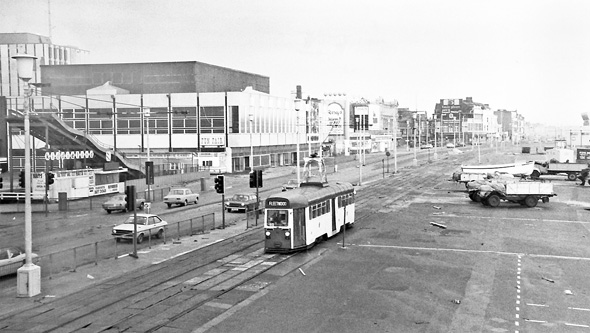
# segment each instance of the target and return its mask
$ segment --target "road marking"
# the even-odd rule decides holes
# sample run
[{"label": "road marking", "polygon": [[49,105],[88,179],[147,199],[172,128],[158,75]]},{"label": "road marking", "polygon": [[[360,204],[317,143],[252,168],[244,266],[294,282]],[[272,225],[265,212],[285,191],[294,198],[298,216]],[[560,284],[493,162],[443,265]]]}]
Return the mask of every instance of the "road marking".
[{"label": "road marking", "polygon": [[569,307],[568,307],[568,309],[574,310],[585,311],[590,311],[590,309],[586,308]]},{"label": "road marking", "polygon": [[577,324],[567,323],[563,323],[567,326],[580,327],[586,328],[590,328],[590,326],[588,325]]},{"label": "road marking", "polygon": [[[452,249],[454,248],[439,248],[417,247],[402,246],[390,245],[366,244],[359,244],[358,247],[365,247],[388,248],[410,250],[440,251],[471,253],[491,254],[506,255],[526,256],[540,258],[562,259],[573,260],[577,260],[590,261],[590,257],[580,257],[562,256],[552,255],[534,254],[530,254],[511,252],[484,250]],[[349,245],[355,245],[353,244],[346,244]]]},{"label": "road marking", "polygon": [[543,219],[521,218],[500,217],[492,216],[490,217],[486,216],[482,216],[456,215],[452,216],[448,215],[437,215],[437,217],[447,217],[471,219],[477,218],[482,219],[506,220],[523,221],[547,222],[558,223],[573,223],[586,224],[590,224],[590,222],[586,221],[561,220],[551,219]]},{"label": "road marking", "polygon": [[525,320],[525,321],[533,323],[547,323],[547,321],[538,320],[526,319]]},{"label": "road marking", "polygon": [[545,307],[548,307],[548,305],[544,304],[527,303],[526,303],[527,306]]}]

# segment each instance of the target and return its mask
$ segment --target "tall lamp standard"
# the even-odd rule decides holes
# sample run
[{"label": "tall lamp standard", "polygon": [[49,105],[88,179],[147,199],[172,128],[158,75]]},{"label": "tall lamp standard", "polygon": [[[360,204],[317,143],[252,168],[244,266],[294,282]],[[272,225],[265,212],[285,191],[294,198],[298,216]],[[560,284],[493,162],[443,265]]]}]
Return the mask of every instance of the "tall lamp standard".
[{"label": "tall lamp standard", "polygon": [[436,119],[436,115],[434,114],[433,113],[434,131],[434,151],[433,156],[434,160],[436,160],[438,159],[437,150],[437,134],[436,130],[437,126]]},{"label": "tall lamp standard", "polygon": [[295,99],[294,103],[294,107],[297,115],[296,118],[296,164],[297,180],[298,184],[301,184],[300,172],[300,168],[299,157],[300,153],[299,132],[299,111],[301,110],[302,104],[302,100],[300,99]]},{"label": "tall lamp standard", "polygon": [[25,130],[24,134],[25,154],[25,248],[25,264],[17,270],[17,297],[31,297],[37,295],[41,292],[41,271],[39,266],[32,263],[32,217],[31,194],[31,164],[30,160],[31,156],[30,150],[31,146],[30,137],[30,124],[29,115],[32,102],[32,89],[29,81],[33,76],[34,62],[37,57],[25,54],[18,54],[12,57],[17,63],[17,72],[20,79],[26,84],[24,104],[24,124]]},{"label": "tall lamp standard", "polygon": [[[143,109],[143,114],[146,121],[146,138],[147,158],[147,162],[151,161],[149,136],[150,132],[149,122],[150,110],[151,109],[144,107]],[[152,197],[151,190],[151,186],[149,183],[147,186],[147,201],[151,203],[151,195]]]},{"label": "tall lamp standard", "polygon": [[413,166],[417,166],[417,160],[416,135],[416,113],[414,113],[412,114],[413,120],[413,139],[414,151]]},{"label": "tall lamp standard", "polygon": [[254,116],[253,114],[249,114],[249,122],[250,142],[250,153],[249,164],[250,172],[254,171],[253,170],[253,151],[252,136],[253,124]]}]

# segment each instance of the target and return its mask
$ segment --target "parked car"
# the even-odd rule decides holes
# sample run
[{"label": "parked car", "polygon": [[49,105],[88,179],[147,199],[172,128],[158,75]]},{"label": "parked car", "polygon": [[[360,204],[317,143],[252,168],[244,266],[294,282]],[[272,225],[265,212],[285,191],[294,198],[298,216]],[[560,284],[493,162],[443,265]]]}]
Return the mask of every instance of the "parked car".
[{"label": "parked car", "polygon": [[260,207],[260,203],[257,198],[256,194],[252,193],[240,193],[235,195],[225,202],[225,207],[228,212],[232,212],[233,210],[246,212],[247,211],[255,210],[258,207]]},{"label": "parked car", "polygon": [[421,145],[420,148],[421,149],[432,149],[433,147],[433,145],[431,144],[423,144],[425,145]]},{"label": "parked car", "polygon": [[452,143],[447,143],[446,146],[446,148],[455,148],[455,145]]},{"label": "parked car", "polygon": [[[102,204],[102,208],[105,209],[108,214],[110,214],[115,211],[127,212],[125,199],[126,195],[124,194],[117,194],[106,201]],[[143,210],[145,205],[145,199],[141,198],[136,198],[135,205],[136,209]]]},{"label": "parked car", "polygon": [[187,188],[172,188],[169,192],[164,198],[164,204],[165,202],[169,209],[173,204],[185,206],[191,203],[197,204],[199,199],[199,193],[193,193],[191,189]]},{"label": "parked car", "polygon": [[133,240],[134,230],[134,224],[137,220],[137,244],[141,243],[145,238],[150,237],[162,238],[168,223],[155,214],[148,214],[142,213],[129,216],[124,223],[113,227],[112,231],[112,235],[118,243],[122,239]]},{"label": "parked car", "polygon": [[[0,248],[0,276],[16,274],[18,269],[25,264],[25,251],[20,247],[12,247]],[[38,263],[38,255],[32,252],[33,263]]]},{"label": "parked car", "polygon": [[292,189],[297,188],[299,187],[299,183],[298,183],[297,179],[289,179],[288,182],[282,185],[282,191],[286,191]]}]

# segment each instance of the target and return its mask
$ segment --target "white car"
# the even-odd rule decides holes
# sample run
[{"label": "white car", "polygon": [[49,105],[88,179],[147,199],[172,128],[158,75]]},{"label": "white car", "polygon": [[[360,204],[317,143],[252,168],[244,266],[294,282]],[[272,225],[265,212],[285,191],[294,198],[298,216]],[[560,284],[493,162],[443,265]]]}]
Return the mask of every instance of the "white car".
[{"label": "white car", "polygon": [[[22,248],[18,247],[8,247],[4,248],[0,248],[0,276],[15,274],[20,267],[24,265],[26,256],[25,252]],[[33,260],[33,264],[38,262],[38,258],[37,254],[32,253],[31,256]]]},{"label": "white car", "polygon": [[169,209],[173,204],[185,206],[191,203],[197,204],[199,199],[199,193],[193,193],[191,189],[187,188],[172,188],[167,195],[163,199]]},{"label": "white car", "polygon": [[452,143],[447,143],[446,146],[446,148],[455,148],[455,145]]},{"label": "white car", "polygon": [[112,231],[112,235],[118,242],[122,239],[133,240],[134,230],[134,221],[137,221],[137,244],[141,243],[146,238],[151,237],[162,238],[164,235],[166,225],[167,227],[167,222],[163,220],[158,216],[154,214],[148,214],[142,213],[137,215],[135,220],[134,215],[130,215],[123,224],[113,227]]}]

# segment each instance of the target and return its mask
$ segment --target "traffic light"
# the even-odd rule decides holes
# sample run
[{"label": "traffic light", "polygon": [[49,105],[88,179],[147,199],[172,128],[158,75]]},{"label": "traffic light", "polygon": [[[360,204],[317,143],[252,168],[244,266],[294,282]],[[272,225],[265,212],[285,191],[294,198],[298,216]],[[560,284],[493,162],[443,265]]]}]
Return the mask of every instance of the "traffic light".
[{"label": "traffic light", "polygon": [[224,194],[224,177],[223,175],[219,175],[215,178],[214,183],[215,181],[215,188],[216,192],[220,194]]},{"label": "traffic light", "polygon": [[261,188],[262,186],[263,188],[263,183],[262,170],[256,170],[257,176],[256,175],[257,181],[257,187]]},{"label": "traffic light", "polygon": [[50,172],[48,172],[47,175],[47,183],[48,185],[52,185],[54,182],[55,174]]},{"label": "traffic light", "polygon": [[0,177],[0,189],[3,188],[3,179],[4,178]]},{"label": "traffic light", "polygon": [[249,187],[252,188],[256,188],[257,182],[257,175],[258,175],[256,170],[253,170],[253,171],[249,173]]},{"label": "traffic light", "polygon": [[152,161],[147,161],[145,162],[146,178],[146,185],[153,185],[154,183],[154,162]]},{"label": "traffic light", "polygon": [[250,188],[258,188],[262,187],[263,182],[262,181],[262,170],[253,170],[249,175],[249,180]]},{"label": "traffic light", "polygon": [[26,187],[25,182],[25,171],[21,171],[19,174],[19,185],[21,188],[25,188]]},{"label": "traffic light", "polygon": [[126,185],[125,196],[125,207],[127,211],[134,211],[135,209],[135,186],[133,185],[128,185],[127,187]]}]

